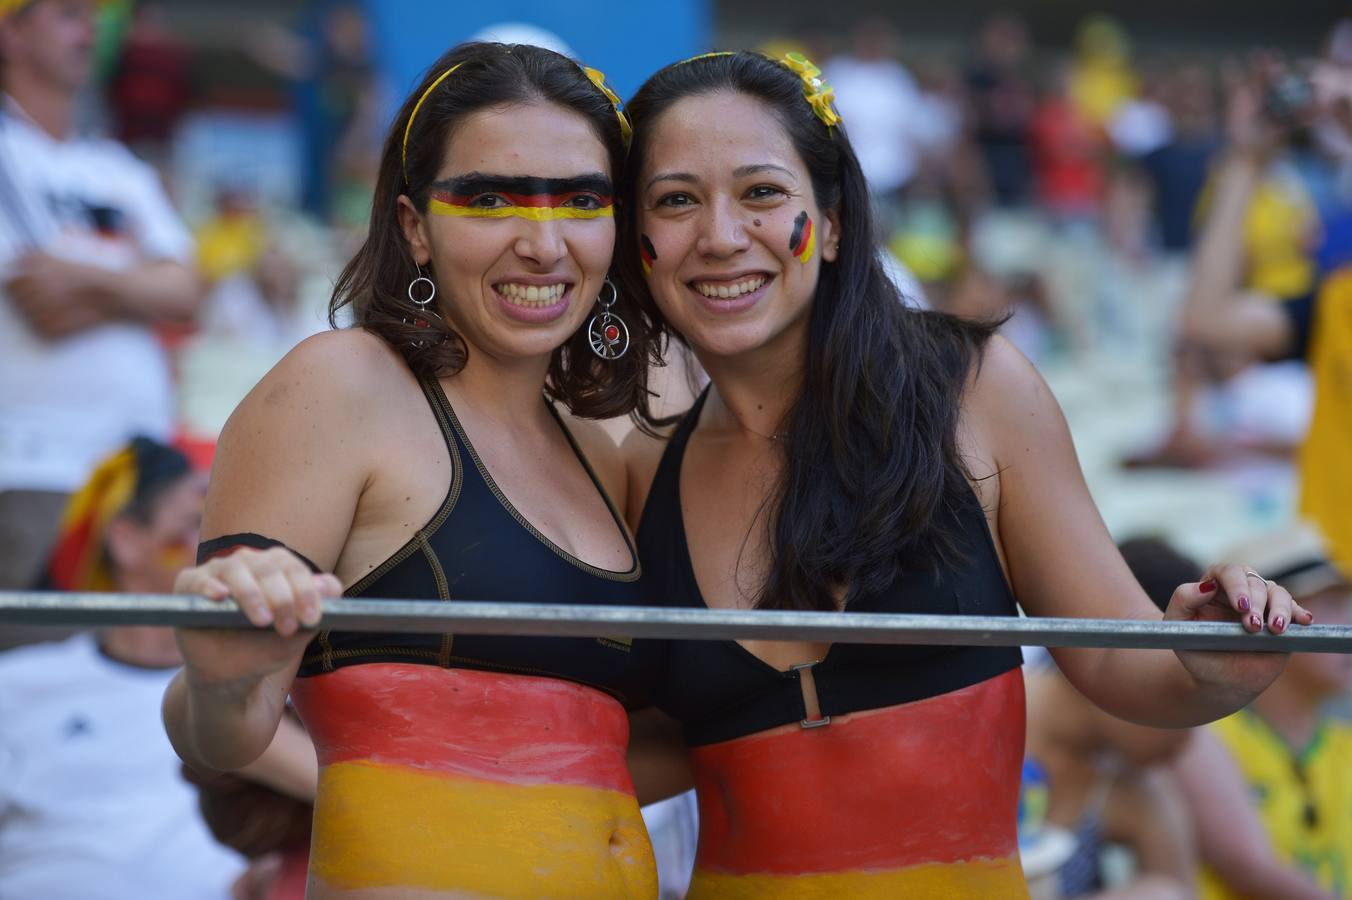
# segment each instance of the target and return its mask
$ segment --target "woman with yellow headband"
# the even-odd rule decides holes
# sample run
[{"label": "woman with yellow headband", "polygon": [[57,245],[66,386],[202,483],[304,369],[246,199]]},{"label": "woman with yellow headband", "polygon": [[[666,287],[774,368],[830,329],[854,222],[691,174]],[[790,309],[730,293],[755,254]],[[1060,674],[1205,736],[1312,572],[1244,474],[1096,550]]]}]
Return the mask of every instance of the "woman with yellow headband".
[{"label": "woman with yellow headband", "polygon": [[[660,70],[627,105],[634,131],[622,192],[622,281],[661,326],[691,347],[713,382],[674,429],[648,417],[658,436],[636,432],[629,440],[631,517],[655,601],[679,606],[1016,616],[1016,598],[1031,615],[1158,618],[1160,614],[1131,576],[1086,491],[1061,414],[1035,370],[989,326],[905,307],[880,265],[863,174],[821,74],[798,54],[779,60],[747,52],[710,54]],[[1016,850],[1016,808],[1024,740],[1023,685],[1016,648],[821,645],[812,642],[671,642],[656,694],[682,727],[699,803],[701,834],[690,898],[1002,898],[1027,896]],[[1275,678],[1282,655],[1057,649],[1056,664],[1083,693],[1117,715],[1158,726],[1193,726],[1240,708]],[[1285,590],[1238,565],[1226,565],[1176,589],[1164,618],[1242,621],[1251,633],[1311,621]]]},{"label": "woman with yellow headband", "polygon": [[324,595],[631,604],[642,597],[641,568],[622,518],[626,473],[617,449],[597,426],[574,419],[622,416],[643,392],[651,345],[646,317],[616,292],[608,277],[615,237],[613,187],[623,160],[628,127],[601,75],[548,50],[522,45],[466,44],[443,55],[403,105],[385,144],[367,240],[337,283],[331,311],[349,307],[356,327],[321,334],[297,346],[242,403],[220,436],[197,565],[178,581],[181,592],[236,598],[259,632],[179,631],[186,667],[165,698],[166,727],[184,759],[198,767],[233,770],[258,756],[272,738],[289,694],[314,739],[320,763],[310,867],[310,897],[643,898],[657,895],[652,855],[626,765],[627,707],[646,703],[641,658],[626,640],[314,632]]}]

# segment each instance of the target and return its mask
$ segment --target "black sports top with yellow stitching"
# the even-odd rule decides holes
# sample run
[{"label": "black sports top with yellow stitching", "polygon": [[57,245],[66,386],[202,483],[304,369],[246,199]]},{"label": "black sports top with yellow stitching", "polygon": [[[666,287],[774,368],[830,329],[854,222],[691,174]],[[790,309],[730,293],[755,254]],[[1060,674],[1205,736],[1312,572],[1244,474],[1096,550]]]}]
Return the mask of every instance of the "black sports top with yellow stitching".
[{"label": "black sports top with yellow stitching", "polygon": [[[628,572],[611,572],[590,565],[565,552],[532,526],[509,502],[476,453],[439,384],[432,380],[422,387],[440,424],[452,464],[451,484],[437,514],[400,549],[347,590],[344,595],[382,598],[632,605],[642,602],[642,570],[620,517],[567,428],[558,423],[603,498],[620,533],[624,534],[633,562]],[[376,662],[424,663],[429,665],[556,677],[605,691],[629,707],[647,704],[650,684],[644,661],[625,638],[582,638],[342,632],[321,631],[308,648],[298,675],[315,676],[345,666]]]},{"label": "black sports top with yellow stitching", "polygon": [[[1020,666],[1022,659],[1019,648],[837,644],[811,669],[820,711],[816,718],[807,711],[800,671],[779,671],[733,641],[681,641],[665,643],[654,696],[659,706],[681,722],[687,744],[696,746],[733,739],[790,723],[811,724],[811,720],[916,701],[970,686]],[[953,531],[960,564],[911,572],[895,589],[883,596],[861,597],[849,607],[852,612],[987,615],[1018,615],[978,499],[971,492],[961,508],[944,511],[944,525]],[[707,391],[682,421],[665,450],[648,495],[637,538],[652,604],[700,608],[706,605],[695,577],[686,537],[680,497],[680,472],[685,450],[707,395]]]}]

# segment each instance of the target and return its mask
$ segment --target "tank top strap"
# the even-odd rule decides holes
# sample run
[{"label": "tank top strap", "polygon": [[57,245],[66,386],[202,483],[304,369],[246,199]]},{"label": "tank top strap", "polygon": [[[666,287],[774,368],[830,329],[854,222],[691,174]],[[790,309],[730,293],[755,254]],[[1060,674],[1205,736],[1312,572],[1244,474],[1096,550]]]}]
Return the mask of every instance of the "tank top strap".
[{"label": "tank top strap", "polygon": [[696,426],[709,392],[707,385],[673,432],[662,455],[652,481],[640,520],[639,530],[641,534],[651,518],[666,518],[679,508],[679,481],[682,462],[688,441]]},{"label": "tank top strap", "polygon": [[459,468],[460,442],[456,436],[452,422],[454,415],[450,402],[439,382],[435,378],[419,379],[420,386],[434,414],[452,462],[453,468]]},{"label": "tank top strap", "polygon": [[595,471],[588,458],[555,406],[545,397],[545,405],[555,420],[577,458],[604,502],[624,540],[636,567],[639,565],[637,548],[631,539],[623,513],[617,508],[601,480]]}]

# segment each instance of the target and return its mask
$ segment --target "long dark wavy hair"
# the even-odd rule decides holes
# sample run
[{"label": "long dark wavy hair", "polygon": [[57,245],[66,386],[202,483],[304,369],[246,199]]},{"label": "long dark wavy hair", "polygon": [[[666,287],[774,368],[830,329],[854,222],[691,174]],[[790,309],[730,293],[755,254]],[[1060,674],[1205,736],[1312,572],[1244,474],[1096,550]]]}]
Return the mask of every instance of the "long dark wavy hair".
[{"label": "long dark wavy hair", "polygon": [[[822,262],[809,320],[803,388],[782,424],[786,466],[764,509],[770,517],[770,575],[755,600],[759,608],[832,611],[843,588],[847,602],[888,591],[904,573],[960,558],[949,512],[973,501],[967,471],[958,451],[956,431],[964,385],[995,325],[908,308],[884,270],[877,249],[866,181],[843,126],[826,127],[805,99],[803,80],[786,66],[752,51],[695,58],[660,70],[643,85],[627,106],[634,130],[622,195],[620,270],[625,292],[639,299],[661,331],[670,333],[648,290],[639,265],[637,184],[655,127],[665,111],[682,98],[721,91],[741,93],[766,104],[786,131],[807,169],[819,208],[838,211],[842,238],[836,262]],[[645,397],[636,413],[651,428],[665,423],[651,416]]]},{"label": "long dark wavy hair", "polygon": [[[381,337],[402,357],[421,380],[458,373],[467,362],[469,349],[462,336],[440,317],[429,316],[420,323],[407,294],[409,283],[420,274],[396,217],[398,196],[407,195],[418,210],[426,215],[430,190],[455,127],[468,115],[487,108],[515,103],[548,102],[585,116],[606,149],[613,178],[621,177],[626,147],[614,106],[572,59],[536,46],[476,42],[455,46],[432,64],[400,108],[384,144],[374,193],[369,231],[364,243],[337,280],[328,311],[333,325],[341,308],[351,306],[353,323]],[[545,386],[547,395],[566,404],[575,414],[596,419],[628,414],[645,390],[647,367],[655,351],[650,349],[652,320],[622,293],[613,309],[627,323],[631,349],[618,360],[602,360],[591,351],[584,327],[553,353]],[[428,92],[429,87],[453,66],[459,67]],[[408,121],[421,97],[411,128]]]}]

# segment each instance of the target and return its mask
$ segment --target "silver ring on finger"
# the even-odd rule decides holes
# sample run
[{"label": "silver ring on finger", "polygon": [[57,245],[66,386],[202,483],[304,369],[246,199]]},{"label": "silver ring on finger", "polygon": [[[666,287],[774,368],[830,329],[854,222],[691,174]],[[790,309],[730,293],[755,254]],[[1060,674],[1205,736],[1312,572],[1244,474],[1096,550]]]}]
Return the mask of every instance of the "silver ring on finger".
[{"label": "silver ring on finger", "polygon": [[1261,575],[1252,569],[1244,566],[1244,571],[1246,576],[1256,578],[1260,580],[1265,580]]}]

